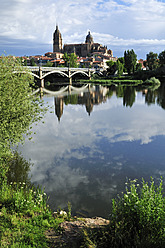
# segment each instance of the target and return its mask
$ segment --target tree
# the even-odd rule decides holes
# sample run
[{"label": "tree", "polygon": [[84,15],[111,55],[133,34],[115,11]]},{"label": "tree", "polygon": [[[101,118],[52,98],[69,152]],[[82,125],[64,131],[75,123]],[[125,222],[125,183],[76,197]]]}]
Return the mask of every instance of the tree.
[{"label": "tree", "polygon": [[24,62],[24,66],[27,66],[27,59],[25,59]]},{"label": "tree", "polygon": [[107,61],[106,64],[107,64],[109,68],[107,68],[107,70],[108,74],[113,75],[117,69],[116,67],[116,63],[114,61],[110,60],[111,61]]},{"label": "tree", "polygon": [[160,66],[165,66],[165,50],[161,52],[158,57],[159,58],[159,62]]},{"label": "tree", "polygon": [[70,67],[75,68],[77,67],[77,56],[73,53],[71,53],[70,56]]},{"label": "tree", "polygon": [[36,66],[36,64],[34,60],[34,58],[31,58],[30,62],[31,66]]},{"label": "tree", "polygon": [[64,53],[63,58],[65,62],[65,66],[69,66],[73,68],[77,67],[77,56],[73,53],[70,54]]},{"label": "tree", "polygon": [[48,67],[52,67],[53,65],[54,64],[50,61],[47,61],[46,65],[44,66]]},{"label": "tree", "polygon": [[150,70],[156,69],[158,66],[158,54],[156,53],[150,52],[151,53],[147,54],[146,60],[147,58],[147,66],[148,66]]},{"label": "tree", "polygon": [[[11,57],[2,56],[0,60],[0,122],[0,159],[0,165],[2,158],[6,158],[10,151],[10,147],[14,145],[23,140],[23,134],[26,134],[30,127],[33,122],[40,120],[45,109],[42,109],[42,103],[39,99],[34,96],[32,98],[31,94],[32,90],[30,86],[33,82],[33,78],[28,73],[20,73],[26,70],[18,61]],[[16,69],[19,73],[13,73]]]},{"label": "tree", "polygon": [[142,69],[142,64],[141,63],[137,63],[136,66],[136,71],[138,71]]},{"label": "tree", "polygon": [[130,50],[125,51],[124,54],[125,67],[127,70],[128,74],[134,73],[136,68],[137,59],[137,55],[135,53],[133,49],[132,50],[128,51]]},{"label": "tree", "polygon": [[117,75],[120,76],[123,74],[123,67],[124,67],[122,63],[118,60],[117,59],[116,65],[117,71]]},{"label": "tree", "polygon": [[118,61],[120,61],[120,64],[121,62],[124,66],[125,64],[125,62],[124,57],[120,57],[119,56]]}]

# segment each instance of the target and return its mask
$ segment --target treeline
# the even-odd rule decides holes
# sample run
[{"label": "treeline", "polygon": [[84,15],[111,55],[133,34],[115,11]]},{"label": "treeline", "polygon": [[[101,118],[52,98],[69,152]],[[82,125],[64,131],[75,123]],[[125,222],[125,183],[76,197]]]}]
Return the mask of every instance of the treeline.
[{"label": "treeline", "polygon": [[[141,71],[142,71],[142,67],[143,65],[146,69],[146,71],[151,71],[143,74],[144,77],[144,74],[151,74],[151,76],[155,76],[155,74],[165,74],[165,50],[160,53],[159,55],[156,53],[150,52],[150,53],[146,55],[146,60],[141,62],[142,63],[137,62],[137,56],[134,51],[135,50],[131,49],[124,52],[124,56],[123,57],[119,57],[117,61],[116,62],[112,61],[107,61],[107,64],[109,68],[107,69],[107,73],[108,75],[112,75],[117,74],[115,75],[120,76],[124,74],[122,73],[128,73],[128,75],[134,75],[134,76],[139,78],[141,76],[142,78],[142,73],[138,73]],[[152,72],[154,72],[154,73],[151,73]]]}]

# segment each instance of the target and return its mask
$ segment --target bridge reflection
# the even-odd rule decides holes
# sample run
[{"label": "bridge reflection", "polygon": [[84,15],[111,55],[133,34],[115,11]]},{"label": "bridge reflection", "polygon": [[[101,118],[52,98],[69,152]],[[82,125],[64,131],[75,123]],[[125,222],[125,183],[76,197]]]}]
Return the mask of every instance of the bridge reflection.
[{"label": "bridge reflection", "polygon": [[63,115],[64,105],[72,104],[85,106],[87,113],[90,115],[93,109],[93,106],[105,102],[107,98],[107,94],[109,90],[108,88],[98,85],[94,85],[96,86],[86,88],[85,90],[81,91],[75,93],[75,91],[71,92],[70,94],[64,95],[55,96],[54,99],[55,109],[55,113],[59,121]]}]

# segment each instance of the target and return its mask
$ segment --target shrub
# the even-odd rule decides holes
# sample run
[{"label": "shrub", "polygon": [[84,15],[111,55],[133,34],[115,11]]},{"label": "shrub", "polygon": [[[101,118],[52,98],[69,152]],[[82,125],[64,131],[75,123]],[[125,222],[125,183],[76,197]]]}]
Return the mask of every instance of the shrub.
[{"label": "shrub", "polygon": [[160,83],[159,79],[155,78],[156,77],[152,77],[149,79],[145,80],[145,82],[143,83],[148,84],[156,84],[160,85]]},{"label": "shrub", "polygon": [[117,198],[112,200],[112,211],[110,217],[110,224],[104,228],[101,228],[97,230],[88,230],[87,234],[83,236],[84,239],[81,247],[88,247],[89,241],[94,245],[90,247],[119,248],[144,248],[142,247],[151,248],[161,248],[165,247],[165,199],[163,193],[163,182],[161,178],[159,186],[156,186],[153,179],[151,177],[151,181],[152,182],[148,183],[142,180],[142,188],[137,182],[137,180],[129,181],[126,185],[126,192]]},{"label": "shrub", "polygon": [[110,220],[109,233],[109,237],[112,247],[165,247],[165,207],[165,199],[163,195],[163,183],[161,178],[159,186],[156,186],[153,179],[151,178],[150,185],[143,180],[142,183],[142,188],[137,184],[135,180],[129,182],[126,187],[126,192],[120,197],[116,200],[113,199],[113,208]]}]

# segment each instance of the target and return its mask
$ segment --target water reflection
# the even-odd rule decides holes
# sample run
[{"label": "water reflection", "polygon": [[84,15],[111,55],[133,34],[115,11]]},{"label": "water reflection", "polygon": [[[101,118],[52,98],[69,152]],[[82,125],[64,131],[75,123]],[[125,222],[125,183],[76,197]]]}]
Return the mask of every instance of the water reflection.
[{"label": "water reflection", "polygon": [[163,85],[157,89],[157,87],[156,86],[156,91],[154,86],[149,88],[144,88],[129,86],[125,86],[119,85],[118,87],[112,86],[108,88],[109,87],[104,87],[100,85],[97,85],[90,88],[92,89],[87,92],[82,92],[79,94],[75,95],[60,96],[54,97],[55,111],[55,113],[59,121],[63,115],[64,105],[72,104],[77,105],[75,104],[81,105],[85,105],[87,113],[90,115],[93,110],[93,106],[96,105],[106,102],[108,98],[109,98],[115,93],[118,98],[122,98],[123,100],[123,106],[130,107],[132,107],[135,102],[137,92],[141,92],[143,94],[141,95],[145,97],[145,103],[148,105],[155,104],[155,103],[159,104],[162,108],[165,108],[165,86]]},{"label": "water reflection", "polygon": [[17,151],[15,151],[12,157],[8,162],[9,168],[7,175],[8,182],[16,182],[19,186],[19,183],[24,183],[29,187],[31,187],[31,179],[29,177],[30,167],[33,165],[28,161],[26,161],[22,155]]},{"label": "water reflection", "polygon": [[69,200],[74,213],[80,212],[90,216],[98,215],[107,217],[110,210],[111,199],[119,192],[124,190],[126,178],[143,178],[147,180],[152,176],[157,178],[161,175],[165,176],[165,155],[164,151],[165,143],[165,129],[164,125],[165,113],[163,106],[165,94],[165,90],[164,86],[155,90],[136,87],[117,87],[113,86],[109,87],[97,86],[95,91],[83,92],[73,96],[45,97],[45,101],[48,101],[49,105],[55,108],[55,114],[47,113],[45,117],[45,124],[40,123],[32,129],[38,134],[33,137],[33,143],[27,140],[24,146],[21,150],[24,156],[31,159],[34,164],[31,168],[32,182],[44,186],[46,191],[50,196],[50,205],[54,210],[58,207],[66,207]]},{"label": "water reflection", "polygon": [[75,95],[71,95],[54,97],[55,109],[55,114],[56,114],[59,122],[63,113],[64,105],[65,102],[65,105],[72,104],[77,105],[84,105],[88,114],[90,115],[93,109],[93,106],[96,105],[103,103],[106,101],[108,92],[110,90],[106,87],[103,87],[99,85],[97,85],[92,87],[87,91],[89,92],[80,92],[80,94]]}]

